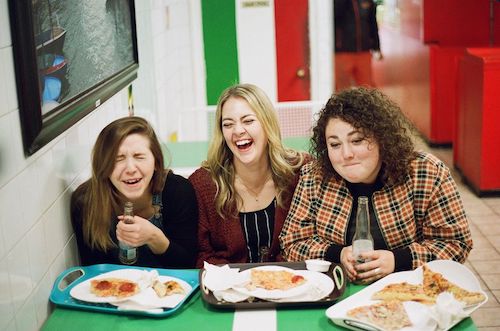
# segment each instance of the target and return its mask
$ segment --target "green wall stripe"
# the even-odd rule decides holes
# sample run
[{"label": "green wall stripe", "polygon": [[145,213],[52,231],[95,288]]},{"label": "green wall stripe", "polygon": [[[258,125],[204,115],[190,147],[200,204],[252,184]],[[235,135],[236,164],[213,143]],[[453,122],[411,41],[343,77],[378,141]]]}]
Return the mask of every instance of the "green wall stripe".
[{"label": "green wall stripe", "polygon": [[215,105],[221,92],[226,88],[231,85],[239,82],[236,29],[235,6],[235,0],[201,0],[202,8],[203,33],[204,41],[204,48],[206,71],[206,85],[207,101],[208,105]]}]

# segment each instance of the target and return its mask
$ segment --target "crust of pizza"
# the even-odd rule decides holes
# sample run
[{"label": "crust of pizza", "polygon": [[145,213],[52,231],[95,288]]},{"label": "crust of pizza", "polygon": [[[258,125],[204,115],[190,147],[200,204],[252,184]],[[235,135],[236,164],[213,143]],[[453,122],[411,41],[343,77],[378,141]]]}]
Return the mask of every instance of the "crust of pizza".
[{"label": "crust of pizza", "polygon": [[175,294],[185,294],[185,290],[184,289],[178,282],[171,280],[163,283],[159,281],[155,281],[154,285],[153,283],[153,288],[156,293],[159,297],[163,297],[168,296]]},{"label": "crust of pizza", "polygon": [[379,327],[385,330],[398,330],[405,327],[412,326],[411,322],[402,303],[396,300],[386,301],[366,306],[357,307],[347,311],[347,316],[357,319],[361,321],[370,323]]},{"label": "crust of pizza", "polygon": [[293,288],[303,284],[307,281],[303,276],[297,275],[285,270],[270,271],[262,270],[257,270],[251,269],[251,279],[250,283],[247,287],[250,289],[253,289],[257,287],[263,288],[267,290],[285,290]]},{"label": "crust of pizza", "polygon": [[389,284],[382,289],[376,292],[372,296],[372,300],[385,300],[412,301],[416,301],[424,304],[431,305],[435,303],[435,297],[428,296],[424,291],[422,285],[415,285],[405,282],[401,283],[397,283]]},{"label": "crust of pizza", "polygon": [[104,278],[100,279],[95,279],[91,280],[90,285],[90,292],[100,297],[107,297],[111,296],[122,297],[126,297],[131,296],[139,292],[139,288],[138,284],[129,280],[116,278]]},{"label": "crust of pizza", "polygon": [[443,292],[449,292],[453,294],[456,300],[464,302],[468,305],[472,305],[477,304],[485,300],[485,295],[479,292],[468,291],[453,283],[444,278],[440,273],[432,271],[427,265],[423,265],[423,288],[426,294],[435,297]]}]

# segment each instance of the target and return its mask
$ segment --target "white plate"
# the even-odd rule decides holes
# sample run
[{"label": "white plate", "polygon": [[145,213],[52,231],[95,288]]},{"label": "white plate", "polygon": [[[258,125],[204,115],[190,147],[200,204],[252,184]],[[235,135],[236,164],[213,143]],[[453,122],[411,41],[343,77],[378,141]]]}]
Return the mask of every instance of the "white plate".
[{"label": "white plate", "polygon": [[299,302],[318,301],[329,295],[333,291],[335,287],[333,279],[329,277],[323,273],[314,271],[304,270],[294,270],[294,274],[300,275],[307,279],[308,289],[303,293],[297,296],[280,299],[271,299],[271,301],[280,302]]},{"label": "white plate", "polygon": [[[355,294],[335,304],[326,310],[326,316],[331,319],[334,323],[355,330],[363,329],[370,330],[380,330],[375,326],[347,317],[347,311],[355,307],[374,304],[380,301],[370,299],[372,294],[380,290],[390,283],[396,283],[407,282],[413,284],[421,284],[423,280],[423,273],[421,267],[411,271],[407,271],[390,274]],[[483,302],[471,307],[466,308],[465,312],[469,315],[487,301],[487,296],[481,288],[478,280],[467,267],[459,263],[449,260],[435,260],[427,264],[431,270],[441,273],[446,279],[463,288],[470,291],[480,292],[484,294],[486,299]],[[406,331],[413,331],[422,330],[421,325],[426,322],[422,315],[425,314],[425,309],[415,309],[413,303],[409,303],[412,307],[408,307],[408,303],[404,303],[405,307],[410,318],[414,326],[400,329]],[[460,321],[456,321],[450,328],[457,324]]]},{"label": "white plate", "polygon": [[[233,289],[241,293],[254,297],[264,299],[281,299],[286,298],[295,297],[304,293],[309,289],[309,284],[310,280],[306,278],[306,282],[296,287],[291,288],[287,290],[268,290],[261,288],[257,288],[253,290],[249,290],[243,286],[233,286]],[[242,278],[249,282],[250,282],[251,270],[278,271],[282,270],[287,271],[293,274],[300,275],[303,270],[296,270],[284,267],[278,266],[261,266],[241,271]]]},{"label": "white plate", "polygon": [[134,282],[138,283],[140,279],[144,276],[144,271],[139,269],[120,269],[108,272],[107,272],[86,280],[80,283],[71,289],[70,294],[73,298],[84,301],[96,303],[110,303],[124,301],[129,299],[134,296],[123,298],[119,298],[114,296],[106,297],[101,297],[97,296],[90,291],[90,287],[91,281],[95,279],[112,278],[119,278],[128,280]]},{"label": "white plate", "polygon": [[138,294],[128,298],[126,301],[111,303],[118,306],[124,305],[122,306],[130,305],[133,303],[143,307],[152,308],[173,308],[179,304],[186,296],[187,294],[191,292],[192,288],[188,283],[178,278],[167,276],[162,276],[160,275],[157,279],[163,283],[169,281],[175,281],[179,283],[184,289],[184,294],[174,294],[169,296],[161,297],[158,296],[152,287],[149,287],[143,290]]}]

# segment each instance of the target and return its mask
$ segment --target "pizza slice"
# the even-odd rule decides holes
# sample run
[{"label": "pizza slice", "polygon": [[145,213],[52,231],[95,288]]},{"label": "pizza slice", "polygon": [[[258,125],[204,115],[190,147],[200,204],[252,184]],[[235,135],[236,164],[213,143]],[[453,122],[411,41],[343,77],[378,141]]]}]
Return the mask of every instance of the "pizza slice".
[{"label": "pizza slice", "polygon": [[91,280],[90,285],[90,292],[97,296],[102,297],[116,296],[121,298],[131,296],[139,292],[139,287],[137,283],[125,279],[113,278],[103,278],[101,279],[95,279]]},{"label": "pizza slice", "polygon": [[449,292],[453,294],[456,300],[464,302],[468,305],[472,305],[480,303],[486,299],[483,293],[470,291],[466,290],[444,278],[440,273],[432,271],[427,265],[423,265],[423,287],[426,294],[430,296],[437,297],[440,293],[445,292]]},{"label": "pizza slice", "polygon": [[163,297],[168,296],[175,294],[185,294],[185,290],[184,289],[178,282],[171,280],[163,283],[161,281],[157,281],[153,284],[153,288],[159,297]]},{"label": "pizza slice", "polygon": [[249,286],[246,286],[250,289],[257,287],[263,288],[267,290],[287,290],[301,285],[305,283],[306,279],[300,275],[296,275],[288,271],[284,270],[271,271],[263,270],[257,270],[251,269],[251,280]]},{"label": "pizza slice", "polygon": [[90,282],[90,293],[92,293],[99,297],[109,297],[113,296],[123,298],[131,296],[139,292],[139,287],[136,283],[126,279],[114,278],[102,278],[100,279],[92,279]]},{"label": "pizza slice", "polygon": [[140,290],[140,289],[137,283],[131,281],[125,280],[121,280],[117,285],[115,295],[116,296],[120,298],[128,297],[137,294]]},{"label": "pizza slice", "polygon": [[386,301],[366,306],[357,307],[347,311],[347,316],[365,322],[372,324],[385,330],[398,330],[405,327],[412,326],[412,324],[406,311],[402,303],[396,300]]},{"label": "pizza slice", "polygon": [[430,296],[435,297],[439,294],[447,290],[450,284],[440,273],[434,272],[426,265],[423,265],[423,286],[425,293]]},{"label": "pizza slice", "polygon": [[431,305],[435,303],[435,298],[428,295],[424,292],[422,285],[415,285],[405,282],[401,283],[397,283],[389,284],[380,290],[374,293],[371,298],[374,300],[384,300],[389,301],[393,300],[404,301],[415,301],[424,304]]},{"label": "pizza slice", "polygon": [[99,297],[103,297],[114,296],[114,295],[116,288],[117,283],[115,278],[107,278],[105,279],[95,279],[91,280],[90,285],[90,292],[94,294]]}]

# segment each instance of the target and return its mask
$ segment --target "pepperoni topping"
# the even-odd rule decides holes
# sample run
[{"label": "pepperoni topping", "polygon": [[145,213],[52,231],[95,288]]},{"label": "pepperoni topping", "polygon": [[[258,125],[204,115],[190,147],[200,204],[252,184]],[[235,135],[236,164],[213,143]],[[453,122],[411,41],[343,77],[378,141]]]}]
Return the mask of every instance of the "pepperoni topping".
[{"label": "pepperoni topping", "polygon": [[106,280],[102,280],[104,281],[100,281],[96,284],[95,288],[99,290],[107,290],[111,288],[112,287],[112,283]]},{"label": "pepperoni topping", "polygon": [[294,283],[296,283],[304,279],[304,277],[300,275],[295,275],[291,278],[291,282]]},{"label": "pepperoni topping", "polygon": [[119,291],[122,292],[133,292],[135,289],[135,284],[130,282],[123,282],[119,287]]}]

